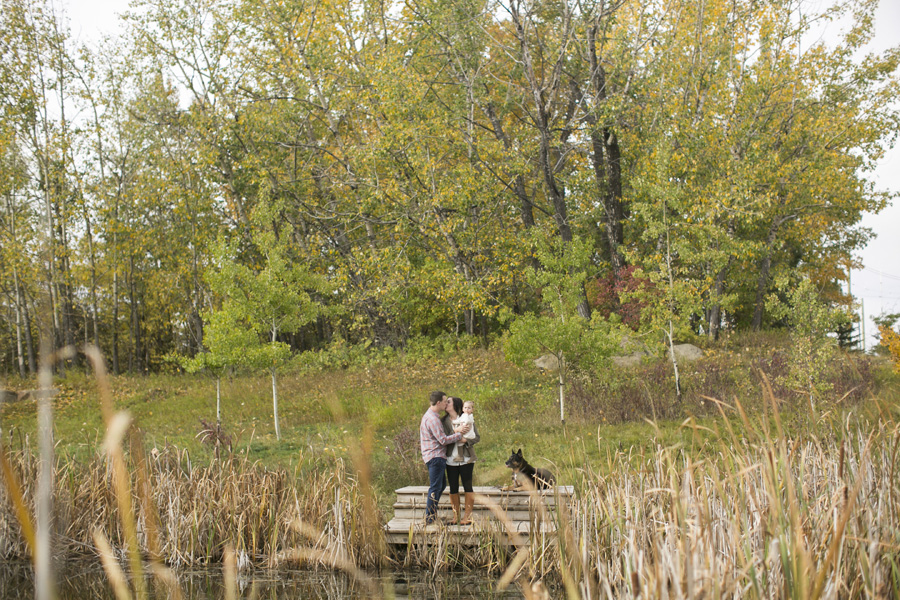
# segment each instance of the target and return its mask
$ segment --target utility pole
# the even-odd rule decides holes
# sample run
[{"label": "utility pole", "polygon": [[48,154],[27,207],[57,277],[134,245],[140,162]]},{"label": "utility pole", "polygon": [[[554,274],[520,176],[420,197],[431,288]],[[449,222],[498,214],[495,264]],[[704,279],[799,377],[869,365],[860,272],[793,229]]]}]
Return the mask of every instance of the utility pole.
[{"label": "utility pole", "polygon": [[865,325],[865,316],[864,303],[864,299],[861,298],[861,319],[862,341],[863,351],[865,354],[866,350]]}]

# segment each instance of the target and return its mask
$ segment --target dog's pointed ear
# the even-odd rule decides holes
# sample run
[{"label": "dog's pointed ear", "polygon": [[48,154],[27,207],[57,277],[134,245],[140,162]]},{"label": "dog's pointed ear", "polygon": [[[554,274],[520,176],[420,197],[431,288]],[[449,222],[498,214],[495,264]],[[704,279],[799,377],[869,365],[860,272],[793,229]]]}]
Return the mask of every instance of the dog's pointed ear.
[{"label": "dog's pointed ear", "polygon": [[514,453],[520,456],[522,455],[522,451],[521,448]]}]

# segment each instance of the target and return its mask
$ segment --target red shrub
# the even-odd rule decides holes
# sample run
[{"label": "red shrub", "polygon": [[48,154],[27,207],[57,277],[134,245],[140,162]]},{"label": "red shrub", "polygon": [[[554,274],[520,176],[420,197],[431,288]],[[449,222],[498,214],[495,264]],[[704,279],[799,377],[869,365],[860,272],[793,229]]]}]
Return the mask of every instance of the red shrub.
[{"label": "red shrub", "polygon": [[[636,331],[640,322],[641,314],[646,302],[628,296],[634,292],[649,289],[652,284],[645,279],[634,277],[636,266],[628,266],[621,272],[621,276],[618,282],[612,272],[601,275],[586,284],[586,294],[592,309],[607,318],[614,313],[618,314],[624,323]],[[624,295],[626,300],[622,301]]]}]

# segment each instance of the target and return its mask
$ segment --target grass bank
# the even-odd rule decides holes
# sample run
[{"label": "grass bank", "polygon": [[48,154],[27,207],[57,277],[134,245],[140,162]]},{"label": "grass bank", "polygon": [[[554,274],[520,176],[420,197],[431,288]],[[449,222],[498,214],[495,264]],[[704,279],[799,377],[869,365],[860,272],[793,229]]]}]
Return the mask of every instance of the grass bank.
[{"label": "grass bank", "polygon": [[[808,411],[808,400],[781,385],[787,370],[787,339],[778,335],[748,335],[707,347],[703,360],[680,365],[683,397],[675,397],[671,366],[664,360],[648,361],[638,368],[614,369],[573,378],[567,392],[567,422],[560,423],[555,376],[532,367],[509,364],[496,349],[441,352],[323,371],[284,373],[278,382],[282,440],[276,441],[272,416],[271,382],[267,375],[235,375],[221,379],[222,430],[218,436],[205,435],[216,416],[216,380],[202,375],[172,374],[110,377],[113,409],[129,411],[149,450],[171,446],[188,453],[194,464],[206,464],[214,458],[211,438],[230,445],[235,456],[272,468],[282,468],[302,473],[341,458],[349,460],[351,443],[369,429],[373,438],[373,476],[376,489],[385,494],[400,486],[427,480],[416,449],[419,419],[427,406],[427,392],[437,388],[476,402],[476,417],[483,441],[478,449],[481,463],[476,470],[477,485],[504,484],[509,474],[503,464],[512,448],[522,447],[527,458],[565,471],[585,458],[595,461],[615,450],[690,442],[694,435],[680,425],[688,417],[700,424],[719,415],[712,398],[733,404],[736,398],[751,414],[761,411],[765,385],[770,385],[784,413],[802,416]],[[54,434],[58,453],[79,462],[95,454],[105,432],[95,377],[70,371],[68,378],[55,381]],[[891,399],[890,371],[872,358],[837,353],[826,376],[833,385],[827,404],[842,408],[861,405],[874,396]],[[25,401],[0,405],[0,424],[9,447],[21,447],[37,428],[35,402]],[[8,381],[12,389],[33,389],[35,381]]]},{"label": "grass bank", "polygon": [[[283,440],[274,440],[268,379],[245,376],[222,380],[223,432],[219,439],[232,445],[216,459],[212,448],[201,441],[202,421],[214,421],[215,385],[211,379],[176,374],[111,379],[113,409],[129,411],[135,423],[125,457],[132,481],[143,551],[167,565],[234,560],[258,565],[323,564],[338,568],[369,568],[386,564],[379,526],[389,518],[394,487],[427,481],[415,445],[428,390],[439,388],[475,401],[482,440],[476,485],[503,484],[509,477],[503,463],[511,448],[523,448],[531,463],[556,469],[560,481],[577,486],[577,503],[572,514],[560,516],[561,543],[513,555],[491,546],[474,553],[450,546],[413,554],[416,566],[514,569],[519,579],[536,580],[551,574],[568,583],[570,597],[678,587],[684,592],[760,597],[814,597],[828,589],[876,592],[898,589],[894,555],[900,492],[895,475],[897,430],[896,384],[886,368],[863,356],[835,355],[829,374],[833,395],[817,402],[813,413],[807,398],[781,387],[784,347],[777,339],[752,338],[708,348],[705,359],[681,366],[685,393],[678,399],[663,363],[651,362],[635,369],[583,375],[570,388],[570,419],[560,424],[552,375],[508,364],[497,352],[474,350],[413,361],[400,360],[329,372],[285,374],[281,383]],[[96,553],[96,532],[102,530],[114,548],[128,548],[128,535],[102,439],[106,436],[95,380],[87,375],[55,382],[60,391],[54,402],[57,455],[55,519],[60,540],[73,552]],[[27,505],[33,506],[35,406],[18,402],[2,407],[3,439]],[[0,504],[1,556],[24,556],[28,552],[5,486]]]}]

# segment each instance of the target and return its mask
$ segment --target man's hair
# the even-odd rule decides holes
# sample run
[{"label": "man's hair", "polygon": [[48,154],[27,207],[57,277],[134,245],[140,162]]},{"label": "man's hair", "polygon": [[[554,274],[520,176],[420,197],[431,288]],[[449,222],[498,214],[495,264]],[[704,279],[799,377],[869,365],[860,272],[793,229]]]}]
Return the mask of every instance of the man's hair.
[{"label": "man's hair", "polygon": [[441,391],[434,391],[430,393],[429,402],[433,406],[442,401],[443,401],[445,394]]}]

